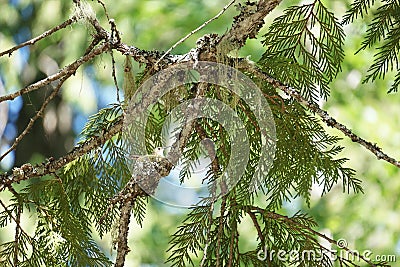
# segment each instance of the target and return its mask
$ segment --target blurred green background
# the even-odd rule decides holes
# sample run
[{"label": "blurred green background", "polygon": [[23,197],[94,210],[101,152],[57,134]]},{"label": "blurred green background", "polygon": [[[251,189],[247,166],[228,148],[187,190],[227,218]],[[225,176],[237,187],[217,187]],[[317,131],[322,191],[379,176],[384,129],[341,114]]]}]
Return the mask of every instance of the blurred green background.
[{"label": "blurred green background", "polygon": [[[376,255],[396,255],[400,262],[400,170],[384,161],[379,161],[365,149],[345,138],[340,144],[346,147],[340,156],[350,158],[347,166],[356,169],[358,178],[362,180],[365,194],[356,195],[343,193],[340,184],[321,199],[319,187],[314,187],[310,209],[301,199],[295,199],[290,203],[286,203],[280,212],[291,215],[300,209],[314,217],[319,224],[319,230],[336,239],[345,238],[351,248],[361,251],[368,249]],[[323,106],[332,116],[345,124],[361,137],[376,143],[395,158],[400,159],[400,94],[386,94],[394,75],[389,74],[386,79],[366,84],[361,83],[372,60],[374,49],[354,54],[359,48],[371,17],[367,16],[346,27],[345,59],[342,72],[331,85],[331,96]],[[70,150],[79,139],[79,134],[89,116],[109,104],[116,102],[116,94],[111,75],[111,59],[109,54],[103,54],[82,67],[64,85],[60,95],[47,107],[43,121],[39,120],[13,153],[0,162],[0,170],[5,171],[27,162],[40,162],[51,156],[56,158]],[[115,21],[124,43],[148,50],[166,50],[185,35],[219,12],[228,1],[198,0],[185,1],[181,0],[120,0],[106,2],[108,13]],[[83,22],[68,27],[31,47],[26,47],[8,56],[0,57],[0,80],[8,94],[57,71],[81,56],[91,40],[91,31]],[[72,1],[46,0],[0,0],[0,51],[32,38],[64,21],[73,14]],[[143,229],[132,223],[129,242],[132,251],[128,256],[128,266],[162,266],[167,256],[168,236],[174,233],[188,210],[169,207],[153,200],[149,204]],[[1,155],[23,129],[52,89],[45,88],[8,102],[8,118],[5,130],[0,139]],[[238,13],[232,6],[225,14],[176,48],[173,53],[185,53],[194,47],[196,40],[206,33],[222,34],[229,29],[233,16]],[[256,233],[247,219],[241,223],[241,240],[243,248],[251,249],[256,243]],[[245,47],[238,52],[242,56],[249,56],[256,62],[264,50],[258,40],[248,40]],[[342,1],[324,1],[339,19],[349,7],[350,0]],[[301,1],[285,1],[266,18],[267,25],[275,17],[281,14],[286,7]],[[89,1],[103,27],[109,27],[101,6],[94,1]],[[107,255],[111,255],[111,238],[109,234],[102,241],[95,237]],[[11,239],[14,233],[11,226],[0,230],[0,243]],[[117,76],[122,83],[123,57],[116,52]],[[34,216],[24,215],[23,225],[28,231],[33,230]],[[0,196],[7,203],[8,193],[3,192]],[[331,134],[340,135],[335,129],[327,129]],[[259,36],[269,29],[266,24]]]}]

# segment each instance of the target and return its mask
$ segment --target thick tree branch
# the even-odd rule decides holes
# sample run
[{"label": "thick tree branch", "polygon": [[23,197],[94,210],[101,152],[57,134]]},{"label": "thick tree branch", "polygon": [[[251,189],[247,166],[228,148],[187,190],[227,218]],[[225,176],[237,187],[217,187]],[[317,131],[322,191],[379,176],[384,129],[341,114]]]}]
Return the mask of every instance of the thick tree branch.
[{"label": "thick tree branch", "polygon": [[278,88],[293,98],[301,104],[306,107],[311,111],[319,115],[323,122],[330,127],[336,128],[344,134],[354,142],[359,144],[364,147],[375,155],[379,160],[381,159],[399,168],[400,168],[400,161],[399,161],[385,153],[382,149],[375,144],[362,138],[357,135],[345,125],[339,122],[328,114],[328,112],[322,109],[315,103],[306,99],[295,89],[282,83],[282,82],[270,76],[266,73],[257,67],[253,64],[244,59],[240,59],[237,68],[244,70],[257,76],[269,83],[276,88]]},{"label": "thick tree branch", "polygon": [[129,224],[132,210],[135,199],[130,199],[121,205],[120,213],[119,226],[119,232],[117,240],[117,254],[116,261],[114,266],[117,267],[123,267],[125,264],[125,258],[127,254],[128,254],[130,250],[128,246],[128,240]]},{"label": "thick tree branch", "polygon": [[275,8],[282,0],[261,0],[257,3],[253,2],[248,2],[243,6],[239,5],[241,12],[240,14],[234,17],[234,21],[232,27],[227,33],[223,35],[219,43],[219,45],[225,49],[221,51],[230,51],[244,46],[247,39],[252,38],[256,38],[256,36],[263,25],[265,16]]}]

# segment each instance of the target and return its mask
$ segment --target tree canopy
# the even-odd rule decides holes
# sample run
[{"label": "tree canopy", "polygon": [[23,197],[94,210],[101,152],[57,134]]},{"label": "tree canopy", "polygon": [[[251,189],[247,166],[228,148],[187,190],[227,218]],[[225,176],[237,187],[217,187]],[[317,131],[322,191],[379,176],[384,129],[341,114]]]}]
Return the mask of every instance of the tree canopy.
[{"label": "tree canopy", "polygon": [[289,1],[273,0],[216,2],[212,1],[69,1],[20,1],[8,1],[0,21],[0,205],[0,263],[5,266],[357,266],[393,266],[400,253],[398,215],[400,183],[398,89],[400,81],[399,1]]}]

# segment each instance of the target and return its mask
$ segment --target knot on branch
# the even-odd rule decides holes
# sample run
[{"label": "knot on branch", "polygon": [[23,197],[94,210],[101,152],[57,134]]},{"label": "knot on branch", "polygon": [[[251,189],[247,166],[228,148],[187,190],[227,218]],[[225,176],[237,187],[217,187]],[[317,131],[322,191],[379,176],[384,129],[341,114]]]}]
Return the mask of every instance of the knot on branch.
[{"label": "knot on branch", "polygon": [[[9,181],[14,182],[16,182],[17,183],[21,181],[26,179],[32,172],[34,168],[33,167],[30,163],[26,163],[20,167],[16,167],[12,169],[12,174],[14,178]],[[7,182],[8,181],[4,182],[7,183]]]},{"label": "knot on branch", "polygon": [[256,2],[246,1],[244,6],[240,3],[237,4],[236,7],[237,10],[240,11],[240,14],[236,16],[233,17],[235,23],[242,21],[243,21],[245,16],[249,16],[255,14],[257,10],[257,7]]},{"label": "knot on branch", "polygon": [[218,35],[219,34],[206,34],[197,40],[196,44],[196,48],[197,54],[201,56],[200,60],[203,60],[216,61],[217,49],[217,43],[218,45],[220,39]]}]

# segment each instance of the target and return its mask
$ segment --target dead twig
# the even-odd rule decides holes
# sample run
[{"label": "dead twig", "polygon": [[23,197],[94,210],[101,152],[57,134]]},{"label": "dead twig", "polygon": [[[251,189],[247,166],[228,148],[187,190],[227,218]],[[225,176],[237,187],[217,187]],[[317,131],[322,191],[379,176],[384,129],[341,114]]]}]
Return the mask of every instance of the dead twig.
[{"label": "dead twig", "polygon": [[74,16],[62,23],[49,30],[34,38],[20,44],[0,53],[0,57],[6,55],[7,53],[10,57],[11,56],[13,52],[23,47],[34,44],[40,40],[45,38],[60,30],[61,29],[65,28],[69,25],[77,21],[77,18]]},{"label": "dead twig", "polygon": [[15,149],[20,142],[29,132],[32,128],[36,120],[42,116],[45,109],[49,103],[58,93],[61,87],[66,80],[68,78],[73,74],[71,73],[65,76],[60,80],[58,84],[53,90],[53,91],[46,99],[43,103],[40,109],[36,112],[35,116],[31,118],[28,124],[23,131],[15,140],[8,150],[0,156],[0,161],[4,159],[4,157],[8,155],[11,151]]},{"label": "dead twig", "polygon": [[164,53],[158,60],[155,65],[157,66],[161,60],[180,44],[187,40],[188,38],[205,27],[206,26],[213,21],[217,19],[237,0],[233,0],[230,2],[225,6],[223,8],[219,13],[212,18],[208,20],[194,30],[193,30],[184,37],[177,42]]},{"label": "dead twig", "polygon": [[65,67],[58,72],[43,79],[37,82],[25,87],[17,92],[2,96],[0,96],[0,102],[8,100],[12,100],[19,96],[29,92],[37,90],[42,87],[67,75],[71,76],[71,75],[75,74],[76,70],[84,63],[103,53],[104,52],[109,49],[109,44],[106,42],[100,46],[89,53],[83,56],[77,60],[70,64]]}]

